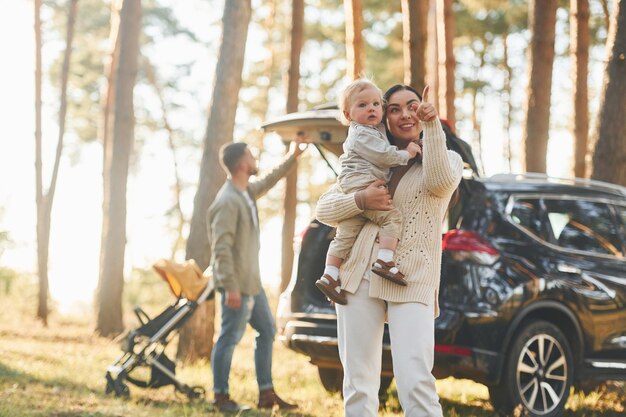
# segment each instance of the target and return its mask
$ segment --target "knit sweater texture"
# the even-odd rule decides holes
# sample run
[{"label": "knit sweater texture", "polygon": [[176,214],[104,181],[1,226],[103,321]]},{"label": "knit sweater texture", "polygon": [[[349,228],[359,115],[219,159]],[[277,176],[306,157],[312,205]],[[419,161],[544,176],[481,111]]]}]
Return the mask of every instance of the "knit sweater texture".
[{"label": "knit sweater texture", "polygon": [[411,157],[407,150],[400,150],[395,146],[391,145],[387,139],[384,126],[382,123],[375,127],[359,124],[353,121],[350,125],[347,137],[343,144],[343,153],[340,158],[341,172],[337,179],[343,192],[348,193],[363,189],[375,180],[389,181],[391,174],[390,168],[401,165],[406,165]]},{"label": "knit sweater texture", "polygon": [[[400,210],[404,217],[403,233],[396,251],[395,260],[398,267],[406,276],[407,286],[403,287],[382,278],[375,274],[370,274],[370,296],[393,302],[419,302],[429,305],[434,304],[436,314],[438,315],[438,296],[441,267],[442,235],[443,223],[450,198],[461,180],[463,167],[462,159],[457,153],[447,150],[445,138],[439,119],[422,123],[424,134],[422,163],[414,163],[401,179],[393,196],[394,206]],[[377,239],[379,228],[376,224],[368,221],[361,231],[350,253],[344,261],[340,270],[340,278],[343,289],[350,293],[355,293],[363,277],[368,274],[377,255],[378,247]],[[334,186],[319,199],[316,210],[318,220],[334,227],[341,221],[359,214],[363,211],[356,205],[354,193],[348,194],[341,193],[338,187]]]}]

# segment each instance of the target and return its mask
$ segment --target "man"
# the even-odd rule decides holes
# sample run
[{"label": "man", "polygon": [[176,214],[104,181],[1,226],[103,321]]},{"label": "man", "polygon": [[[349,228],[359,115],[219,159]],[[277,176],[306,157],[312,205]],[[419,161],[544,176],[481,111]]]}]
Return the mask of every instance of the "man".
[{"label": "man", "polygon": [[249,182],[250,177],[257,174],[257,162],[244,142],[226,144],[220,150],[220,161],[229,177],[218,193],[207,214],[207,226],[212,249],[212,269],[216,285],[221,295],[221,331],[212,353],[214,404],[220,411],[233,412],[250,409],[230,399],[228,382],[234,348],[241,339],[248,322],[256,330],[255,365],[259,394],[258,408],[268,408],[295,409],[295,405],[284,402],[274,391],[271,373],[272,357],[272,348],[275,332],[275,325],[266,295],[261,285],[259,265],[259,219],[255,201],[275,185],[292,167],[303,150],[299,143],[294,143],[295,147],[288,159],[259,181]]}]

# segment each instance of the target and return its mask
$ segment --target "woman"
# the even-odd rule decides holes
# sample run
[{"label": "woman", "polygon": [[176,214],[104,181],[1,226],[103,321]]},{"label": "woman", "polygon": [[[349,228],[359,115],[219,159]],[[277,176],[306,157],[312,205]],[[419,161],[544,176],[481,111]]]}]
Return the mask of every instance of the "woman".
[{"label": "woman", "polygon": [[439,312],[437,303],[441,262],[441,240],[442,224],[449,201],[461,179],[463,162],[459,155],[446,149],[445,136],[434,106],[427,101],[428,87],[424,89],[424,100],[411,86],[395,85],[384,94],[387,134],[391,143],[404,150],[410,142],[418,142],[423,131],[422,159],[418,157],[407,165],[395,168],[387,189],[381,189],[382,182],[375,183],[365,190],[350,194],[343,194],[335,187],[321,197],[317,207],[317,216],[320,221],[333,225],[366,209],[389,209],[396,207],[402,212],[404,219],[402,236],[396,252],[396,263],[406,276],[408,286],[402,287],[389,282],[370,272],[378,250],[377,237],[379,227],[370,222],[363,227],[350,253],[343,264],[339,276],[348,300],[347,305],[336,305],[340,357],[344,370],[343,388],[345,417],[377,416],[382,350],[382,341],[385,319],[389,324],[393,369],[401,405],[407,417],[425,416],[430,417],[442,416],[432,372],[434,353],[434,321]]}]

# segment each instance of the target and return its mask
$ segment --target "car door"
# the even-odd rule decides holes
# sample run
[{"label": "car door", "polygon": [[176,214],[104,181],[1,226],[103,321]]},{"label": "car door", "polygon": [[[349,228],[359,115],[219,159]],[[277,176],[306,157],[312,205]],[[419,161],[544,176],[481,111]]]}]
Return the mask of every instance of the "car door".
[{"label": "car door", "polygon": [[583,325],[588,343],[585,357],[622,357],[626,352],[626,262],[624,250],[624,230],[615,205],[601,199],[583,198],[564,198],[544,197],[544,205],[552,242],[556,249],[550,264],[553,269],[553,276],[559,277],[558,284],[569,287],[570,293],[578,296],[577,307],[581,309],[581,320],[589,320]]}]

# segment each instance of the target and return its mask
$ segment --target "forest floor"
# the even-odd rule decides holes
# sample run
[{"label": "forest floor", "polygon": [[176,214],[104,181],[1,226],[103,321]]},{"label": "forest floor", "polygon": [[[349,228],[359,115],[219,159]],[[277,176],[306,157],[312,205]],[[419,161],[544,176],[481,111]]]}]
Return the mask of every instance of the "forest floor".
[{"label": "forest floor", "polygon": [[[47,328],[34,319],[36,297],[0,294],[0,412],[0,416],[99,416],[165,416],[223,416],[214,410],[210,402],[211,394],[205,399],[190,401],[170,386],[151,390],[130,386],[130,399],[117,398],[105,394],[105,374],[107,367],[118,359],[122,352],[118,341],[94,336],[92,317],[85,315],[62,316],[52,312]],[[307,359],[276,342],[274,346],[274,361],[273,372],[276,391],[286,399],[299,405],[297,412],[263,411],[253,409],[242,415],[248,416],[268,416],[337,417],[342,415],[342,400],[340,394],[329,394],[322,387],[315,367],[308,363]],[[436,381],[445,416],[496,416],[489,402],[487,387],[470,381],[450,378]],[[626,402],[626,387],[622,384],[586,395],[573,391],[563,417],[624,416]],[[235,352],[231,377],[231,397],[240,402],[254,407],[257,397],[253,359],[253,333],[249,330]],[[177,366],[177,375],[183,383],[202,386],[210,394],[211,382],[210,363],[199,363],[191,366]],[[394,383],[392,384],[388,401],[380,416],[402,416]],[[135,328],[138,320],[127,316],[125,324]],[[175,346],[173,342],[167,349],[172,358]]]}]

